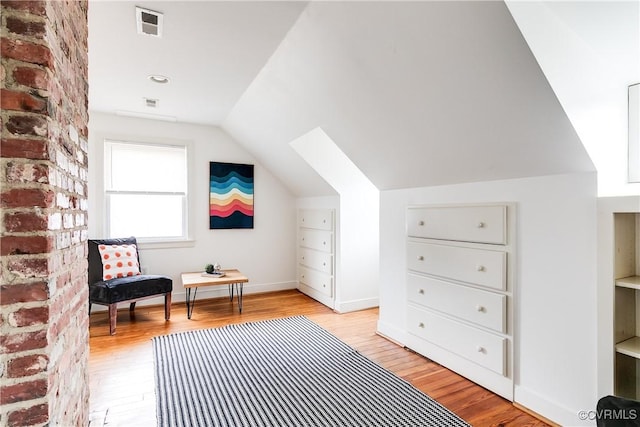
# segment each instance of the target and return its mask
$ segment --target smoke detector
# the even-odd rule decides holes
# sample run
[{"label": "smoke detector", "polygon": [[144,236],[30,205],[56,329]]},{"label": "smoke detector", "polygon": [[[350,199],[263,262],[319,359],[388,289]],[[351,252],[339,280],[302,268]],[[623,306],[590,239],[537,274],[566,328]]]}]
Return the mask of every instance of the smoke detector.
[{"label": "smoke detector", "polygon": [[156,37],[161,37],[162,35],[163,14],[159,12],[139,7],[136,6],[136,14],[137,30],[138,34],[144,34]]}]

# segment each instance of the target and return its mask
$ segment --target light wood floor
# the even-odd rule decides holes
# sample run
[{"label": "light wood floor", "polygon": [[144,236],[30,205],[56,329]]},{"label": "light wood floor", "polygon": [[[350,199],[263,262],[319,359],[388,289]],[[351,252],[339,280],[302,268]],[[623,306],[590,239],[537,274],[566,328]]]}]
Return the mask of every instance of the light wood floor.
[{"label": "light wood floor", "polygon": [[131,317],[126,303],[118,314],[117,334],[110,337],[107,312],[93,312],[90,321],[90,387],[91,427],[106,426],[156,426],[153,363],[151,337],[188,330],[216,327],[232,323],[240,323],[298,315],[306,316],[375,362],[406,380],[454,412],[474,426],[545,426],[548,425],[514,407],[511,403],[437,364],[397,345],[376,334],[377,308],[339,315],[297,291],[284,291],[262,294],[245,295],[243,314],[238,314],[236,302],[230,303],[228,298],[197,301],[191,320],[187,320],[185,304],[176,301],[172,306],[171,321],[164,322],[163,306],[137,307]]}]

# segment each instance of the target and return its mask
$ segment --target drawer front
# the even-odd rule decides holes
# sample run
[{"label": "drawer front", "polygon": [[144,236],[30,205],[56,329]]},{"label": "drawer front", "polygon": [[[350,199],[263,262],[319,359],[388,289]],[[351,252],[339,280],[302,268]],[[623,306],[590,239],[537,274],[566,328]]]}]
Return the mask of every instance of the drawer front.
[{"label": "drawer front", "polygon": [[325,230],[333,230],[333,211],[324,209],[312,210],[303,209],[299,211],[299,226],[301,227]]},{"label": "drawer front", "polygon": [[299,282],[304,284],[332,298],[333,280],[332,276],[300,266],[299,269]]},{"label": "drawer front", "polygon": [[299,246],[303,247],[317,250],[330,253],[332,252],[332,233],[328,231],[305,229],[301,229],[299,235]]},{"label": "drawer front", "polygon": [[409,208],[407,214],[407,230],[408,236],[448,240],[497,244],[506,244],[506,206],[475,206],[473,207]]},{"label": "drawer front", "polygon": [[502,375],[505,375],[505,356],[507,340],[503,337],[471,327],[428,311],[408,306],[408,328],[410,333],[448,350]]},{"label": "drawer front", "polygon": [[411,274],[408,274],[409,300],[416,303],[503,333],[506,333],[506,312],[507,296],[459,285],[427,277]]},{"label": "drawer front", "polygon": [[408,242],[407,259],[408,268],[415,271],[466,282],[500,290],[506,290],[506,252],[496,251],[412,242]]},{"label": "drawer front", "polygon": [[299,263],[305,266],[318,270],[327,274],[331,275],[333,274],[332,265],[332,255],[328,253],[305,248],[299,248]]}]

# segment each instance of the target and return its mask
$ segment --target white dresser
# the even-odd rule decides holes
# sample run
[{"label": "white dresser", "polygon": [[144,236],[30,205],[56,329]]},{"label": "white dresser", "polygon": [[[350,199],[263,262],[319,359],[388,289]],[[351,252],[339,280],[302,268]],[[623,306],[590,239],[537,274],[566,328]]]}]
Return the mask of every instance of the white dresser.
[{"label": "white dresser", "polygon": [[513,303],[515,206],[510,204],[427,206],[408,207],[406,216],[407,234],[407,310],[408,347],[508,399],[513,401]]},{"label": "white dresser", "polygon": [[334,209],[299,209],[298,214],[298,286],[301,291],[329,307],[334,308],[335,293],[334,266],[334,250],[335,232]]}]

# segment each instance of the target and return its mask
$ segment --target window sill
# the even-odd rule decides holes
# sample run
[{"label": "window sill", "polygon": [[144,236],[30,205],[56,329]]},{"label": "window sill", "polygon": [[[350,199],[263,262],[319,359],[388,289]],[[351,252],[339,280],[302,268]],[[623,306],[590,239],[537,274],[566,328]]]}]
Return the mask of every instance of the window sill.
[{"label": "window sill", "polygon": [[152,241],[138,241],[138,248],[141,250],[164,249],[194,247],[195,245],[195,240],[191,239],[187,239],[185,240],[174,240]]}]

